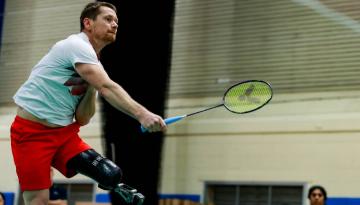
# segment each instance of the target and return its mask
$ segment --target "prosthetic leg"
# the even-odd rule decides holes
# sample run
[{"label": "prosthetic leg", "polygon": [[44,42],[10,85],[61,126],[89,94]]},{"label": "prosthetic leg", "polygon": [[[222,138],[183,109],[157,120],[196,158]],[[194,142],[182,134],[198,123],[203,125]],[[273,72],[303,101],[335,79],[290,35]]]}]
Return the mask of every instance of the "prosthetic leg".
[{"label": "prosthetic leg", "polygon": [[70,159],[67,165],[70,168],[75,170],[80,173],[93,179],[99,183],[99,188],[106,190],[111,190],[116,193],[120,195],[124,205],[142,205],[145,197],[135,189],[127,185],[120,183],[122,175],[121,169],[114,163],[110,160],[101,156],[101,155],[94,150],[90,149],[83,152]]}]

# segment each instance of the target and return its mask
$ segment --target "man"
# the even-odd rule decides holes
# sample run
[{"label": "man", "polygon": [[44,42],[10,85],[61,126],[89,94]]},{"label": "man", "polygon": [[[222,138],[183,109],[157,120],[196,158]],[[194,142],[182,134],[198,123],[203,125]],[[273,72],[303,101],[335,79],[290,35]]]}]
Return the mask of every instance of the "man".
[{"label": "man", "polygon": [[118,24],[116,9],[113,5],[105,2],[96,2],[86,5],[80,17],[81,32],[56,43],[33,69],[28,79],[19,89],[13,99],[18,106],[17,115],[11,127],[11,141],[13,156],[20,185],[26,205],[41,205],[48,204],[49,198],[49,188],[51,184],[50,169],[51,165],[67,177],[73,177],[77,172],[90,177],[99,183],[99,187],[109,190],[113,190],[123,198],[125,204],[141,204],[143,199],[142,195],[132,188],[120,183],[122,175],[121,169],[112,162],[100,155],[78,137],[79,127],[87,124],[95,112],[95,105],[97,92],[116,108],[136,119],[150,132],[164,131],[166,126],[162,118],[154,114],[133,100],[121,86],[111,80],[102,66],[98,58],[101,50],[107,45],[115,41]]},{"label": "man", "polygon": [[309,198],[310,205],[324,205],[326,204],[327,196],[326,190],[323,187],[318,185],[315,185],[311,187],[308,192],[308,200]]}]

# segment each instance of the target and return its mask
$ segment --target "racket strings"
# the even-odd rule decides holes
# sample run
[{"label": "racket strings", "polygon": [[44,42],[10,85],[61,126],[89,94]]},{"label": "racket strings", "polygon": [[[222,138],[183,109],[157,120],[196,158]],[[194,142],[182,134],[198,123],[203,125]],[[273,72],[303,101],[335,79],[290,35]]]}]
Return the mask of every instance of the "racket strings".
[{"label": "racket strings", "polygon": [[266,104],[272,97],[272,90],[270,86],[266,83],[261,81],[250,81],[243,83],[239,84],[232,87],[225,93],[224,100],[224,106],[228,109],[233,112],[240,113],[250,112],[259,108]]}]

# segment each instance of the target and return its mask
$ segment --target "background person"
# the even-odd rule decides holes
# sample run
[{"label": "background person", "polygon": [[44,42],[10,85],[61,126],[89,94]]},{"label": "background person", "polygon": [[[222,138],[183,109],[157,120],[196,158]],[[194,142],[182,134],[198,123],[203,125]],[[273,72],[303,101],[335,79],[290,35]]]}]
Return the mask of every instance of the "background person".
[{"label": "background person", "polygon": [[0,192],[0,205],[5,205],[6,204],[5,201],[5,197],[4,193]]},{"label": "background person", "polygon": [[311,186],[308,192],[308,197],[310,204],[311,205],[326,205],[327,195],[326,191],[322,186],[318,185]]}]

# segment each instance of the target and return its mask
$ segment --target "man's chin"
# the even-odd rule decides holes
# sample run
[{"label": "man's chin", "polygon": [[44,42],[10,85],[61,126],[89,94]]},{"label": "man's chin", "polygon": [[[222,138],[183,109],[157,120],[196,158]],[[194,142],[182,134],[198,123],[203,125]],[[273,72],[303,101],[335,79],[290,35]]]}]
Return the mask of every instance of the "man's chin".
[{"label": "man's chin", "polygon": [[105,39],[105,41],[109,42],[107,43],[112,43],[116,41],[116,35],[114,36],[110,36]]}]

